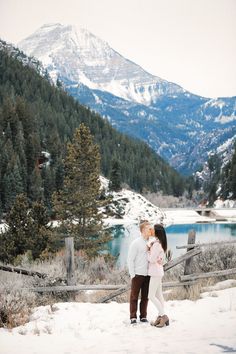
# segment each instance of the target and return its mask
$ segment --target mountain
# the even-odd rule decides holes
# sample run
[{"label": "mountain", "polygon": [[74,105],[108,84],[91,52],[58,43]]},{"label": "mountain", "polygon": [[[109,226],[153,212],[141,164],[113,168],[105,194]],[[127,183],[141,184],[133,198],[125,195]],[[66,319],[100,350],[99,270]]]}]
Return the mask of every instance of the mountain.
[{"label": "mountain", "polygon": [[121,182],[127,184],[133,189],[140,192],[144,189],[155,191],[160,190],[167,194],[182,195],[186,181],[180,175],[151,149],[146,143],[128,136],[117,131],[105,120],[96,113],[83,106],[60,87],[53,85],[47,73],[35,59],[29,58],[17,49],[0,40],[0,215],[11,207],[17,194],[26,193],[30,202],[42,198],[50,209],[52,193],[62,187],[64,174],[63,161],[65,157],[67,142],[71,140],[77,127],[82,123],[86,124],[90,129],[95,141],[99,145],[101,156],[101,172],[104,176],[109,177],[113,159],[120,161],[120,168]]},{"label": "mountain", "polygon": [[236,135],[236,97],[222,98],[206,98],[195,95],[185,90],[180,86],[148,73],[136,64],[125,58],[114,50],[104,41],[84,29],[77,29],[73,26],[66,26],[59,24],[49,24],[43,26],[30,36],[19,43],[18,46],[29,55],[38,58],[48,70],[50,76],[56,82],[58,78],[70,94],[82,103],[100,114],[119,130],[147,142],[151,147],[174,167],[181,172],[188,174],[193,172],[208,159],[208,155]]},{"label": "mountain", "polygon": [[109,92],[114,95],[130,101],[143,104],[149,104],[155,101],[161,95],[173,94],[184,91],[180,86],[173,84],[152,75],[143,70],[140,66],[126,59],[114,50],[105,42],[84,29],[77,30],[74,26],[64,26],[60,24],[49,24],[43,26],[32,35],[18,44],[26,53],[40,59],[54,78],[59,76],[72,82],[81,83],[89,88]]},{"label": "mountain", "polygon": [[[217,149],[215,154],[210,156],[208,161],[204,165],[201,171],[197,171],[195,174],[195,179],[197,183],[201,189],[205,194],[205,200],[207,200],[210,205],[227,206],[233,206],[236,201],[236,143],[232,146],[233,141],[229,140]],[[214,202],[218,199],[217,203]]]}]

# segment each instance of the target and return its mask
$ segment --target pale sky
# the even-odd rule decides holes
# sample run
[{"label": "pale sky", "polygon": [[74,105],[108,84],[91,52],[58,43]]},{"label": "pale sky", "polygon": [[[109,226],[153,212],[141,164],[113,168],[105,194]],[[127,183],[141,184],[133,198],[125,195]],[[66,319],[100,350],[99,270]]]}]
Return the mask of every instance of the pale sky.
[{"label": "pale sky", "polygon": [[0,38],[15,44],[31,34],[45,23],[52,23],[73,24],[87,29],[110,44],[110,46],[122,55],[138,64],[151,73],[169,81],[176,83],[193,93],[208,97],[231,96],[236,96],[236,0],[0,0]]}]

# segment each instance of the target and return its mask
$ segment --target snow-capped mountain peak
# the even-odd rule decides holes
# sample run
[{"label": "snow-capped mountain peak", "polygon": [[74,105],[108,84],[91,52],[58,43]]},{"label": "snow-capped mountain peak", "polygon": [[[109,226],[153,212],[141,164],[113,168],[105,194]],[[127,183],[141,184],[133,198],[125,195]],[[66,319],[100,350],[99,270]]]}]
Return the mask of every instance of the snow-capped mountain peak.
[{"label": "snow-capped mountain peak", "polygon": [[78,100],[107,119],[117,129],[147,142],[151,147],[174,167],[181,172],[189,174],[195,172],[208,158],[208,152],[214,151],[230,139],[235,139],[236,105],[236,97],[231,97],[211,99],[195,95],[175,84],[164,80],[147,72],[138,65],[125,58],[109,46],[109,44],[86,30],[69,25],[57,24],[45,24],[29,37],[19,43],[19,47],[29,55],[35,57],[42,62],[55,83],[58,77],[67,92]]},{"label": "snow-capped mountain peak", "polygon": [[109,92],[124,99],[148,105],[152,102],[155,102],[158,97],[164,94],[173,94],[179,92],[185,92],[180,86],[161,79],[148,73],[136,64],[126,59],[110,47],[109,44],[91,33],[85,29],[70,25],[54,24],[45,24],[29,37],[19,43],[18,46],[29,55],[38,58],[44,64],[51,75],[55,80],[59,76],[67,79],[74,83],[83,84],[90,88]]}]

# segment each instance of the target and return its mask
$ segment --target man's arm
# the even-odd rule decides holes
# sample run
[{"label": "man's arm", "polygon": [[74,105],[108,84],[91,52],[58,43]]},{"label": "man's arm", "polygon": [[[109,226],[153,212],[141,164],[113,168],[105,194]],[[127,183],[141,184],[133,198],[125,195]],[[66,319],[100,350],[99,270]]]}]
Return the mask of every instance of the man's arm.
[{"label": "man's arm", "polygon": [[130,248],[129,246],[128,257],[128,266],[129,272],[131,279],[135,276],[135,269],[134,264],[137,253],[137,248],[136,243],[131,243]]}]

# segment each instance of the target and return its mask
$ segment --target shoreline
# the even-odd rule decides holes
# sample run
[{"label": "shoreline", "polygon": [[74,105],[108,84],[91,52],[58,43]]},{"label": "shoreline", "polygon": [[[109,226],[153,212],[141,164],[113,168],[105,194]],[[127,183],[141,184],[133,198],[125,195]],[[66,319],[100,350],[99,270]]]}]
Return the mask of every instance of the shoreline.
[{"label": "shoreline", "polygon": [[[161,209],[163,213],[163,223],[165,228],[172,225],[191,224],[236,224],[236,209],[211,209],[217,217],[212,217],[198,214],[194,209],[174,208],[173,209],[169,208],[170,209]],[[107,218],[103,220],[104,222],[105,228],[108,228],[120,225],[126,226],[131,225],[137,224],[138,226],[139,221],[137,218],[131,219],[133,218]],[[206,210],[202,209],[203,213]],[[150,221],[153,222],[153,220]]]}]

